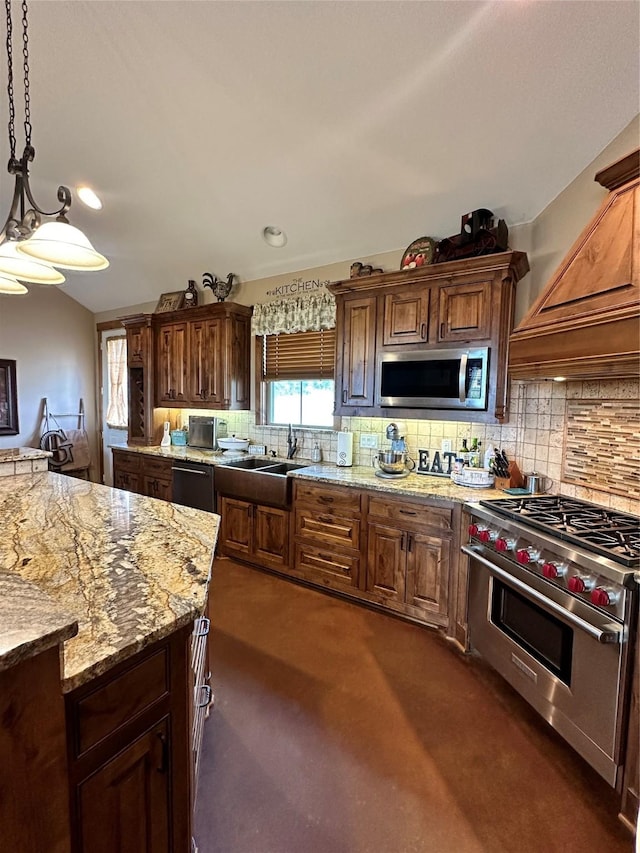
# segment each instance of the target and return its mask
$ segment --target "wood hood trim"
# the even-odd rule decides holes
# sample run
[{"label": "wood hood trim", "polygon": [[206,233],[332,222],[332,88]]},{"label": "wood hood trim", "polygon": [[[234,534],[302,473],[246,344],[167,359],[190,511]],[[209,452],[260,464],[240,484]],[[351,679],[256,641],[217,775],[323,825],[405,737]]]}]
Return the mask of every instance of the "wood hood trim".
[{"label": "wood hood trim", "polygon": [[638,376],[640,365],[640,151],[637,150],[596,174],[595,179],[611,191],[597,213],[583,231],[538,298],[510,337],[509,374],[520,379],[562,376],[585,379]]}]

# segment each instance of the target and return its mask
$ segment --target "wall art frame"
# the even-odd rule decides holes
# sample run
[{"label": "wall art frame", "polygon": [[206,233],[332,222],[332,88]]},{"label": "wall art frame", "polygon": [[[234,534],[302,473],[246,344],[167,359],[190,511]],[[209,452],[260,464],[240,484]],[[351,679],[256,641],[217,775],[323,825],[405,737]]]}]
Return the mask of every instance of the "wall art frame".
[{"label": "wall art frame", "polygon": [[18,405],[16,375],[16,360],[0,359],[0,435],[15,435],[19,434],[18,417]]},{"label": "wall art frame", "polygon": [[169,312],[181,309],[183,307],[184,299],[184,290],[165,293],[161,295],[155,309],[154,313],[162,313]]}]

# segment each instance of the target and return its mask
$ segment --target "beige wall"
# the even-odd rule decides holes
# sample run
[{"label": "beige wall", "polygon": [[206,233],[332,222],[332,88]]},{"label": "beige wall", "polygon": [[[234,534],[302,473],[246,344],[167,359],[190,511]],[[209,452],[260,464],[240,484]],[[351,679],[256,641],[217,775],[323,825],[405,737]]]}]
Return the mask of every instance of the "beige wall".
[{"label": "beige wall", "polygon": [[[92,447],[92,458],[94,465],[96,458],[96,439],[95,326],[93,314],[57,288],[32,285],[25,296],[0,296],[0,358],[16,359],[20,433],[16,436],[0,436],[0,448],[23,446],[37,446],[42,430],[42,399],[47,397],[51,411],[60,413],[77,412],[81,397],[85,403],[87,429]],[[78,422],[68,418],[60,421],[62,427],[76,428]]]}]

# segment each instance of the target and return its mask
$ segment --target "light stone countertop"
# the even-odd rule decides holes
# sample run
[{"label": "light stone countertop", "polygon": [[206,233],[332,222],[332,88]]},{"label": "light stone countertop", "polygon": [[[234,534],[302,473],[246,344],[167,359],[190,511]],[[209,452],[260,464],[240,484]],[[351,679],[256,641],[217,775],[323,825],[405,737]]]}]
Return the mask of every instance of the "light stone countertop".
[{"label": "light stone countertop", "polygon": [[23,447],[21,448],[14,448],[0,449],[0,464],[7,462],[28,461],[36,459],[42,459],[54,456],[52,452],[30,447]]},{"label": "light stone countertop", "polygon": [[[11,640],[9,614],[14,625],[20,618],[22,595],[17,578],[31,583],[52,601],[55,608],[78,622],[78,635],[65,641],[63,653],[63,691],[69,692],[155,641],[170,634],[199,617],[204,611],[219,523],[217,515],[50,472],[17,475],[0,479],[0,516],[3,521],[0,552],[0,648],[9,660]],[[44,642],[51,629],[43,619],[40,637],[31,636],[31,649],[34,654],[38,642]],[[25,596],[23,615],[25,623],[34,616],[34,597]],[[17,650],[21,639],[14,639]]]},{"label": "light stone countertop", "polygon": [[[274,458],[272,462],[290,461],[307,466],[302,470],[291,472],[287,475],[298,479],[313,480],[330,484],[362,488],[410,497],[439,499],[462,503],[484,500],[493,500],[506,497],[505,493],[494,488],[476,488],[456,485],[450,478],[412,472],[407,477],[400,479],[387,479],[376,476],[373,467],[365,466],[341,467],[331,463],[315,464],[308,460],[297,458],[290,460]],[[154,446],[115,446],[111,449],[130,451],[152,456],[191,461],[214,465],[223,465],[238,459],[248,458],[248,453],[237,453],[228,456],[220,452],[208,451],[190,447],[170,446],[165,448]]]}]

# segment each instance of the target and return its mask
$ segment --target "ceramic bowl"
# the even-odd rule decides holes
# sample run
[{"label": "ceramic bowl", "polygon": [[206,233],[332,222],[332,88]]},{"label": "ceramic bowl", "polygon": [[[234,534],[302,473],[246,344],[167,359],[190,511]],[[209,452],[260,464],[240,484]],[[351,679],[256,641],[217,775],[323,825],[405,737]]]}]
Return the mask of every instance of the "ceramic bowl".
[{"label": "ceramic bowl", "polygon": [[226,438],[218,438],[218,444],[220,448],[226,451],[246,451],[249,445],[250,441],[249,439],[241,439],[234,437],[230,437]]}]

